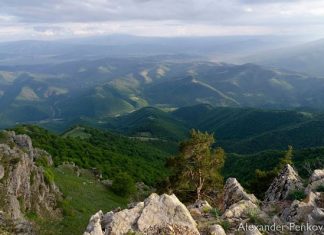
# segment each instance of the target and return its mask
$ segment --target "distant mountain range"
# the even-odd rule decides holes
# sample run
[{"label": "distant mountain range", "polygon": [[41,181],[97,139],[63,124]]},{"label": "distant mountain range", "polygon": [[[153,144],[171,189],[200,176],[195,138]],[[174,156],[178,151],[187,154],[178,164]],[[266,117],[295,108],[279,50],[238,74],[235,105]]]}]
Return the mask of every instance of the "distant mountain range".
[{"label": "distant mountain range", "polygon": [[112,58],[96,60],[70,62],[59,64],[19,66],[0,66],[0,106],[1,110],[0,117],[2,127],[23,122],[50,122],[54,120],[59,120],[66,122],[82,117],[94,118],[111,117],[131,112],[147,106],[152,106],[170,110],[186,106],[203,103],[223,107],[246,107],[278,109],[284,109],[306,107],[321,109],[324,105],[324,79],[310,76],[300,73],[250,64],[236,65],[222,63],[202,62],[180,62],[179,57],[165,56],[154,56],[138,58]]},{"label": "distant mountain range", "polygon": [[217,146],[221,146],[228,152],[245,154],[258,152],[271,149],[284,150],[290,145],[297,149],[315,147],[324,145],[323,131],[324,127],[324,113],[312,111],[284,110],[265,110],[249,108],[213,107],[207,104],[196,105],[185,107],[172,111],[163,111],[160,109],[152,107],[146,107],[123,116],[97,119],[95,118],[83,118],[75,120],[67,124],[59,122],[55,123],[47,123],[42,126],[50,129],[59,131],[74,125],[92,126],[98,128],[120,133],[135,138],[143,140],[156,140],[168,142],[169,148],[175,148],[178,142],[188,137],[189,131],[193,128],[212,133],[214,133],[217,141]]},{"label": "distant mountain range", "polygon": [[315,76],[324,76],[324,39],[316,41],[289,47],[285,47],[256,54],[257,55],[247,57],[242,61],[246,61],[264,65],[269,65],[278,67],[309,74]]}]

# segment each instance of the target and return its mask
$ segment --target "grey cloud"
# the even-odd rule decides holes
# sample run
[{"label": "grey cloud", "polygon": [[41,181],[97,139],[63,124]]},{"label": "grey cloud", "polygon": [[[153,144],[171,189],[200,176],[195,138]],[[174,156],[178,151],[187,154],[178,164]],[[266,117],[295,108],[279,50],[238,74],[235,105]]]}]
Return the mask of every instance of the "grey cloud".
[{"label": "grey cloud", "polygon": [[[109,22],[113,23],[116,22],[116,28],[124,28],[131,21],[133,25],[137,24],[140,27],[145,27],[145,22],[167,27],[174,27],[183,25],[190,29],[190,25],[199,25],[223,27],[242,26],[257,26],[281,29],[285,27],[290,28],[306,25],[322,25],[324,21],[324,16],[316,13],[301,15],[298,11],[298,17],[294,17],[288,14],[296,14],[286,9],[289,7],[296,7],[307,2],[320,2],[323,0],[45,0],[0,0],[0,26],[11,24],[14,26],[20,25],[30,27],[36,32],[68,32],[65,25],[74,23],[89,24],[97,24]],[[6,16],[6,22],[1,22],[1,16]],[[304,9],[296,9],[302,12]]]}]

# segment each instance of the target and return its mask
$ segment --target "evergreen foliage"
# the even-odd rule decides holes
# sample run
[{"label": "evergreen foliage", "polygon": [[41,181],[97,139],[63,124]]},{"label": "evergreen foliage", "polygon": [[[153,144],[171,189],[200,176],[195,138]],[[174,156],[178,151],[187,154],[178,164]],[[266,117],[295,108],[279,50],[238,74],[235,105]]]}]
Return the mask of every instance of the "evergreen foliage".
[{"label": "evergreen foliage", "polygon": [[171,187],[177,195],[186,200],[200,199],[209,195],[217,190],[221,189],[223,185],[223,178],[220,172],[224,164],[225,158],[224,150],[220,148],[214,149],[211,148],[215,141],[213,135],[206,132],[201,132],[193,129],[190,133],[190,138],[180,144],[179,154],[169,160],[168,164],[172,171],[172,175],[170,179]]}]

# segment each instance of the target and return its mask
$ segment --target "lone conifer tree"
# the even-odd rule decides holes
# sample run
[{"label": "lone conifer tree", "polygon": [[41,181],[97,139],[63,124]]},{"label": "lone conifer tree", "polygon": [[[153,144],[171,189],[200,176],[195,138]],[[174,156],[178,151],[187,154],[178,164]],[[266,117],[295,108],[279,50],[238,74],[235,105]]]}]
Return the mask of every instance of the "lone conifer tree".
[{"label": "lone conifer tree", "polygon": [[193,129],[190,133],[190,139],[187,140],[181,143],[178,155],[171,159],[169,162],[174,174],[171,180],[171,186],[176,193],[181,194],[189,194],[193,191],[196,195],[196,199],[200,200],[203,194],[212,191],[219,189],[223,184],[223,178],[220,172],[224,164],[225,158],[224,150],[220,148],[214,149],[211,148],[215,141],[213,135],[206,132],[204,133]]}]

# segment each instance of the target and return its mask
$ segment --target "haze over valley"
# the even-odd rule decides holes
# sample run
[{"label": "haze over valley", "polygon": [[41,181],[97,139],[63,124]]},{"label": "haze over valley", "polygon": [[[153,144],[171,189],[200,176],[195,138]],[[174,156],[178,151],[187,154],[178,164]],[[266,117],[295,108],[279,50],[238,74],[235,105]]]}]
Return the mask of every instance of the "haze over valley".
[{"label": "haze over valley", "polygon": [[270,1],[240,0],[218,1],[92,0],[81,1],[61,0],[19,2],[11,0],[2,0],[0,7],[0,235],[75,235],[152,234],[195,235],[251,234],[238,229],[240,225],[256,227],[255,234],[280,234],[263,231],[262,226],[274,224],[283,225],[285,234],[297,234],[286,226],[292,223],[299,225],[309,224],[319,229],[324,219],[324,2],[317,0],[276,0]]}]

